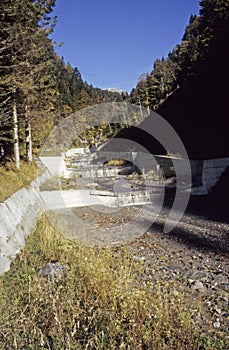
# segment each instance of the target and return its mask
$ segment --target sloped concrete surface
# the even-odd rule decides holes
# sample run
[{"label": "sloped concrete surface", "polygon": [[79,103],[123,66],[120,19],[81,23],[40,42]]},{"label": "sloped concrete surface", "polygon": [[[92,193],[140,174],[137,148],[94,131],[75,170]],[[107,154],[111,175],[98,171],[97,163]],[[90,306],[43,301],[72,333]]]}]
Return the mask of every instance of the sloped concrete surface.
[{"label": "sloped concrete surface", "polygon": [[39,185],[51,176],[47,170],[36,180],[32,182],[30,187],[21,189],[15,193],[0,205],[0,275],[9,269],[11,261],[12,261],[23,246],[25,242],[25,238],[35,227],[38,218],[42,211],[41,201],[38,190]]},{"label": "sloped concrete surface", "polygon": [[44,210],[61,209],[71,208],[76,207],[81,207],[95,205],[103,205],[114,206],[116,201],[115,197],[110,196],[104,197],[106,196],[91,196],[90,190],[62,190],[58,191],[49,191],[39,192],[42,199],[42,203]]}]

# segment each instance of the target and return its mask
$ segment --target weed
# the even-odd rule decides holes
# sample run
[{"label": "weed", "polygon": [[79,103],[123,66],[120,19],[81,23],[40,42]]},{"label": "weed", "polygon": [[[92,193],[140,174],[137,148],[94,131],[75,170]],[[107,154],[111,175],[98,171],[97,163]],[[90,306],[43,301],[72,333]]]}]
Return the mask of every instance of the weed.
[{"label": "weed", "polygon": [[35,162],[31,163],[21,162],[20,170],[18,170],[13,162],[7,162],[4,166],[0,166],[0,203],[6,199],[18,190],[22,188],[30,185],[31,181],[35,179],[39,174],[39,170]]},{"label": "weed", "polygon": [[[160,350],[167,349],[181,350],[186,349],[206,350],[223,349],[223,343],[216,340],[200,338],[195,325],[193,309],[191,303],[187,306],[182,289],[174,296],[168,284],[162,283],[156,286],[151,283],[142,283],[144,274],[142,264],[132,260],[127,248],[105,249],[98,249],[79,246],[75,243],[62,237],[49,223],[44,216],[39,223],[35,232],[28,237],[26,246],[13,263],[11,269],[0,278],[0,305],[1,309],[0,324],[0,349],[53,349],[57,350],[68,349],[92,349],[105,350],[129,349],[139,350],[156,349]],[[66,272],[64,277],[60,280],[52,282],[39,277],[37,273],[41,267],[49,261],[57,262],[64,265]]]}]

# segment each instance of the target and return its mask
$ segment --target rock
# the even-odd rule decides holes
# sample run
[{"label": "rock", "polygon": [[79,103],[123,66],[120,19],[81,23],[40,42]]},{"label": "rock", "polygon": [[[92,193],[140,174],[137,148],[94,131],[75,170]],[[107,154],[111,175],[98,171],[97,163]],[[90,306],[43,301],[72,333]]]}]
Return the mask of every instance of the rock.
[{"label": "rock", "polygon": [[196,290],[200,290],[198,291],[203,290],[205,289],[205,288],[202,282],[198,281],[197,281],[193,283],[192,288]]},{"label": "rock", "polygon": [[213,270],[212,273],[216,275],[222,274],[223,271],[221,270]]},{"label": "rock", "polygon": [[164,262],[166,260],[165,256],[158,256],[157,259],[159,262]]},{"label": "rock", "polygon": [[134,256],[131,258],[135,261],[144,262],[146,259],[146,257],[142,256],[144,257]]},{"label": "rock", "polygon": [[66,268],[62,265],[54,263],[48,263],[41,268],[38,273],[38,276],[46,278],[51,280],[52,281],[59,278],[63,276],[65,269]]},{"label": "rock", "polygon": [[167,179],[164,181],[165,186],[166,185],[172,185],[176,184],[176,177],[171,177]]},{"label": "rock", "polygon": [[215,311],[219,314],[223,313],[222,312],[222,310],[216,306],[215,309]]},{"label": "rock", "polygon": [[176,266],[168,265],[167,268],[171,271],[176,274],[180,274],[182,271],[182,269],[181,268]]},{"label": "rock", "polygon": [[220,328],[220,323],[221,322],[217,321],[213,323],[213,327],[216,328]]},{"label": "rock", "polygon": [[175,290],[173,290],[172,293],[174,296],[177,296],[181,293],[179,291]]},{"label": "rock", "polygon": [[202,279],[206,280],[207,276],[208,275],[204,272],[200,271],[195,271],[193,272],[188,274],[187,277],[188,281],[191,283],[195,281],[196,280]]}]

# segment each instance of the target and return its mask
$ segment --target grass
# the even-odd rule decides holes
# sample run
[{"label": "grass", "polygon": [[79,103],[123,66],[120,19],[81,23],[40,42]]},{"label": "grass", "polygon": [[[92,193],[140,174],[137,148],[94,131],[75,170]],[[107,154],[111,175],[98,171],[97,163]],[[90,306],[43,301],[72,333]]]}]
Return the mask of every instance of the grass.
[{"label": "grass", "polygon": [[67,190],[76,188],[76,176],[73,175],[72,177],[66,179],[57,175],[55,175],[45,181],[40,187],[40,191],[48,191],[63,190]]},{"label": "grass", "polygon": [[[28,237],[25,248],[12,264],[11,269],[0,278],[0,349],[6,350],[21,349],[50,349],[57,350],[70,349],[83,350],[87,349],[110,350],[124,349],[135,350],[161,350],[165,349],[172,350],[197,349],[202,350],[225,349],[223,342],[213,338],[200,337],[196,328],[192,303],[185,304],[184,294],[181,288],[175,295],[167,284],[158,283],[157,288],[149,283],[142,283],[142,278],[144,274],[142,263],[133,261],[126,248],[106,249],[95,249],[79,246],[75,243],[64,238],[54,230],[44,216],[39,223],[35,232]],[[66,266],[66,274],[60,279],[52,282],[39,277],[37,273],[42,266],[49,261],[57,262]]]},{"label": "grass", "polygon": [[15,192],[24,187],[28,186],[39,174],[39,170],[35,162],[28,163],[21,161],[20,171],[16,168],[13,162],[7,162],[4,166],[0,166],[0,202],[2,202],[9,197]]},{"label": "grass", "polygon": [[60,190],[61,186],[61,181],[59,176],[57,175],[55,175],[48,179],[43,183],[40,186],[40,191],[49,191]]},{"label": "grass", "polygon": [[123,159],[111,159],[107,161],[103,164],[106,166],[113,166],[115,167],[120,166],[128,165],[132,164],[128,161]]}]

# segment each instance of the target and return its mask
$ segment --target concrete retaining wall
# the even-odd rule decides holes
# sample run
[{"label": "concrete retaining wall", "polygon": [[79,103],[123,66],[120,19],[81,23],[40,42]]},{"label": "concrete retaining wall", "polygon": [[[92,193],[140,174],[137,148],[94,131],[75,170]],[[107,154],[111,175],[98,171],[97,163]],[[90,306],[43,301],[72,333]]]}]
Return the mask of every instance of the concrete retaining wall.
[{"label": "concrete retaining wall", "polygon": [[48,169],[52,176],[64,176],[66,172],[66,166],[64,160],[64,156],[58,156],[48,157],[42,156],[41,155],[40,160],[44,166]]},{"label": "concrete retaining wall", "polygon": [[35,226],[38,219],[42,212],[40,198],[38,193],[39,185],[50,177],[48,170],[37,179],[31,183],[30,187],[19,190],[6,200],[0,204],[0,275],[9,269],[12,260],[24,245],[26,236],[31,233]]},{"label": "concrete retaining wall", "polygon": [[[223,173],[229,166],[229,158],[216,158],[218,159],[198,160],[190,160],[191,169],[192,173],[192,187],[191,195],[204,195],[209,193],[212,188],[216,185]],[[164,156],[160,156],[154,155],[156,162],[161,167],[164,177],[170,177],[174,175],[173,161],[178,163],[180,169],[185,173],[186,168],[184,159],[180,158]]]},{"label": "concrete retaining wall", "polygon": [[[173,161],[177,163],[180,170],[185,174],[186,168],[186,160],[182,158],[177,157],[161,156],[154,155],[154,157],[156,161],[160,166],[163,172],[163,174],[166,178],[169,177],[175,176],[174,170]],[[189,159],[191,168],[192,176],[192,185],[194,186],[198,186],[202,184],[202,179],[203,161],[201,160],[190,160]]]},{"label": "concrete retaining wall", "polygon": [[134,205],[144,205],[144,204],[160,202],[163,197],[163,192],[160,193],[160,191],[157,192],[143,191],[136,192],[138,191],[134,192],[124,193],[119,193],[118,195],[117,202],[118,206],[122,207]]},{"label": "concrete retaining wall", "polygon": [[89,179],[107,177],[113,177],[117,176],[125,170],[127,171],[131,168],[129,166],[125,167],[105,167],[99,166],[99,167],[95,165],[91,165],[88,167],[77,169],[75,170],[75,174],[80,177],[85,179]]},{"label": "concrete retaining wall", "polygon": [[217,158],[219,159],[214,159],[204,160],[203,162],[202,181],[202,185],[192,189],[192,195],[203,195],[208,194],[211,189],[215,186],[224,172],[229,166],[229,158]]},{"label": "concrete retaining wall", "polygon": [[115,197],[115,205],[121,207],[135,205],[144,205],[144,204],[160,202],[163,197],[163,186],[161,187],[155,188],[154,191],[150,191],[146,190],[141,191],[119,192],[121,193],[116,192],[97,190],[92,190],[90,191],[90,195],[99,196],[103,196],[113,198]]},{"label": "concrete retaining wall", "polygon": [[[178,170],[179,168],[179,174],[185,178],[188,167],[187,164],[187,160],[178,157],[161,155],[151,155],[146,153],[136,152],[111,152],[99,151],[97,154],[97,161],[101,160],[101,165],[105,160],[118,158],[128,160],[144,172],[143,173],[153,170],[156,179],[165,178],[169,178],[175,176],[174,164]],[[229,158],[217,158],[219,159],[197,160],[190,160],[191,171],[192,173],[192,188],[191,195],[201,195],[208,194],[212,188],[216,185],[223,173],[229,165]],[[79,165],[78,174],[82,177],[87,178],[116,176],[121,172],[116,170],[118,168],[108,169],[101,166],[101,169],[97,169],[91,165],[88,165],[85,161],[81,168]]]},{"label": "concrete retaining wall", "polygon": [[[174,162],[180,170],[185,176],[187,167],[186,165],[187,160],[178,157],[161,155],[153,155],[145,153],[139,152],[98,152],[98,158],[105,159],[105,158],[110,159],[120,158],[123,159],[128,160],[144,172],[147,172],[153,170],[157,177],[165,177],[167,178],[175,176],[174,167]],[[191,169],[192,173],[192,186],[198,186],[202,185],[202,178],[203,160],[190,160]]]}]

